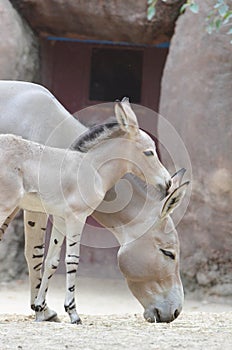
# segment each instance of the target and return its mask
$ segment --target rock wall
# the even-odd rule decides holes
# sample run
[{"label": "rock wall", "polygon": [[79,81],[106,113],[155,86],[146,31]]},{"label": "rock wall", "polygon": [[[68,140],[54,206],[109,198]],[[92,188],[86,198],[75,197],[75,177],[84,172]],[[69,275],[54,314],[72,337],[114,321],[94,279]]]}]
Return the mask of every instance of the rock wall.
[{"label": "rock wall", "polygon": [[[232,125],[231,121],[232,101],[232,63],[231,56],[232,48],[229,37],[224,31],[208,35],[205,29],[205,19],[212,5],[209,0],[200,3],[200,13],[195,15],[188,11],[178,19],[163,77],[160,107],[160,113],[172,123],[180,135],[186,146],[190,156],[193,171],[192,194],[188,210],[179,227],[182,257],[182,273],[184,281],[186,287],[192,290],[200,287],[211,294],[227,296],[232,294],[231,254],[232,242],[231,228],[232,170]],[[180,151],[173,144],[176,154]]]},{"label": "rock wall", "polygon": [[[24,22],[8,0],[0,0],[0,79],[34,81],[38,79],[39,71],[38,45],[36,38],[26,23]],[[15,278],[19,278],[27,272],[27,265],[23,254],[24,248],[24,236],[22,215],[19,215],[8,228],[4,238],[0,245],[0,281],[10,280]]]},{"label": "rock wall", "polygon": [[169,0],[165,2],[159,1],[156,6],[157,10],[156,15],[150,23],[146,18],[147,8],[147,0],[129,0],[125,1],[121,0],[93,0],[89,1],[83,0],[75,1],[77,0],[48,0],[11,0],[12,3],[26,19],[30,25],[32,29],[41,35],[51,35],[67,37],[73,37],[81,39],[91,39],[121,41],[136,43],[155,43],[169,40],[172,36],[176,19],[179,14],[179,9],[185,0]]},{"label": "rock wall", "polygon": [[39,65],[37,40],[28,26],[21,18],[16,10],[12,6],[9,0],[0,0],[0,13],[1,17],[0,24],[0,79],[24,80],[29,81],[33,81],[38,79],[38,71]]}]

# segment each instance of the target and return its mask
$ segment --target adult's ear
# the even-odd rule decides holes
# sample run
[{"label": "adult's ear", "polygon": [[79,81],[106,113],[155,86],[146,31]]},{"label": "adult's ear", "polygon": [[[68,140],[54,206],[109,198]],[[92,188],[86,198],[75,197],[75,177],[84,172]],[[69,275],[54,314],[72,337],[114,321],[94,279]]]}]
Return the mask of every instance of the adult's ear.
[{"label": "adult's ear", "polygon": [[169,215],[178,207],[182,200],[186,192],[188,186],[190,182],[188,181],[181,185],[177,188],[169,195],[164,204],[160,214],[161,218],[162,219]]},{"label": "adult's ear", "polygon": [[187,169],[183,168],[179,170],[171,177],[172,179],[172,184],[171,191],[175,190],[176,189],[181,185],[183,177],[186,171],[186,170]]},{"label": "adult's ear", "polygon": [[138,122],[136,116],[131,107],[128,98],[124,97],[120,103],[120,101],[116,101],[115,106],[115,115],[118,122],[122,130],[128,133],[132,136],[138,133],[139,129]]}]

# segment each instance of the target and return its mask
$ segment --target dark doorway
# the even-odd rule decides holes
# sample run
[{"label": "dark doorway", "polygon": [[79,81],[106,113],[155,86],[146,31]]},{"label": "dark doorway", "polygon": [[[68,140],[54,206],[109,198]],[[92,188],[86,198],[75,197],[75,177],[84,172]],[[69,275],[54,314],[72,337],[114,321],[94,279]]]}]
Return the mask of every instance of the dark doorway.
[{"label": "dark doorway", "polygon": [[104,48],[106,49],[93,48],[91,57],[90,80],[89,100],[93,101],[107,101],[111,102],[117,99],[121,99],[125,96],[130,96],[130,101],[133,103],[141,103],[142,72],[143,60],[143,50],[131,50],[119,49],[117,50]]}]

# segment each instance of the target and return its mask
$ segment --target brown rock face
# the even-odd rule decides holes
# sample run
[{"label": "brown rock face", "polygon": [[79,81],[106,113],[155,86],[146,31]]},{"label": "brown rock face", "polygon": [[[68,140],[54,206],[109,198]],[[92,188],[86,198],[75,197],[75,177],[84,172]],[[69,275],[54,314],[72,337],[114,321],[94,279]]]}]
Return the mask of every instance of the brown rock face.
[{"label": "brown rock face", "polygon": [[[188,210],[179,227],[182,257],[182,272],[186,286],[193,288],[200,285],[215,294],[226,295],[232,294],[231,253],[232,247],[231,216],[232,184],[232,125],[231,121],[232,101],[232,62],[231,58],[232,48],[229,36],[223,33],[208,35],[205,29],[205,20],[210,8],[210,1],[205,1],[200,4],[200,12],[197,16],[187,11],[177,22],[176,32],[173,38],[163,78],[160,108],[160,113],[172,123],[180,135],[186,146],[190,156],[193,171],[192,194]],[[179,153],[178,148],[174,152]]]},{"label": "brown rock face", "polygon": [[154,43],[162,41],[168,41],[173,34],[175,21],[179,14],[180,7],[184,1],[182,0],[170,0],[166,2],[159,1],[157,5],[157,14],[151,22],[146,20],[147,0],[130,0],[126,1],[120,0],[92,0],[88,1],[82,0],[78,1],[74,0],[48,0],[11,0],[12,3],[26,19],[34,31],[41,34],[68,37],[76,37],[82,39],[91,39],[104,40],[123,41],[133,43]]},{"label": "brown rock face", "polygon": [[8,0],[1,0],[0,5],[0,12],[1,16],[0,25],[0,79],[10,79],[31,81],[35,79],[38,72],[38,62],[37,41],[26,23],[24,23],[19,15]]},{"label": "brown rock face", "polygon": [[[39,63],[37,45],[37,41],[27,24],[24,22],[8,0],[1,0],[0,3],[0,79],[19,80],[32,81],[37,79],[38,75]],[[0,281],[10,280],[15,278],[19,278],[27,273],[27,265],[23,254],[24,248],[24,234],[22,216],[22,214],[10,225],[3,240],[0,245]]]},{"label": "brown rock face", "polygon": [[[37,78],[39,65],[37,45],[37,42],[28,25],[24,22],[8,0],[0,0],[0,79],[33,81]],[[0,281],[6,281],[23,276],[27,271],[27,265],[23,254],[24,248],[24,235],[22,215],[12,222],[5,235],[3,240],[0,245]]]}]

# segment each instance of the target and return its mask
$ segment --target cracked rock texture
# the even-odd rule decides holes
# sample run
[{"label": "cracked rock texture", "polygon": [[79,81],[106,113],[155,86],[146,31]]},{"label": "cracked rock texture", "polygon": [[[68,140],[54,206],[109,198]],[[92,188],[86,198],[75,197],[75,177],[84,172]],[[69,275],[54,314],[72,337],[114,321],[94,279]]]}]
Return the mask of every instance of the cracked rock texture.
[{"label": "cracked rock texture", "polygon": [[39,67],[38,55],[37,40],[27,24],[22,19],[16,10],[13,7],[9,0],[0,0],[0,14],[1,18],[0,23],[0,79],[19,80],[32,81],[36,79],[38,75],[38,65]]},{"label": "cracked rock texture", "polygon": [[149,22],[146,17],[147,9],[147,1],[136,0],[130,0],[126,1],[120,0],[105,0],[101,1],[97,0],[85,1],[67,0],[11,0],[12,3],[24,17],[28,22],[33,30],[42,35],[51,35],[67,37],[73,37],[81,39],[91,39],[104,40],[123,41],[133,43],[155,43],[165,41],[169,41],[173,33],[176,20],[179,14],[179,10],[184,1],[182,0],[170,0],[165,2],[159,1],[156,7],[156,16]]}]

